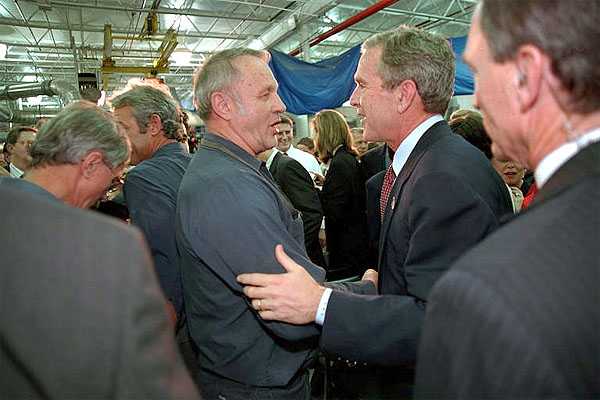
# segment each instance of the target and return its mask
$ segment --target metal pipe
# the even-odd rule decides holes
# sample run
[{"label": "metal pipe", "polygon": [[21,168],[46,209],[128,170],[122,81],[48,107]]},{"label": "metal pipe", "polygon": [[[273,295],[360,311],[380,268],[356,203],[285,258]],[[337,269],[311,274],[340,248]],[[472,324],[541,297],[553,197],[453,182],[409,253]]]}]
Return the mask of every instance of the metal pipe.
[{"label": "metal pipe", "polygon": [[[391,9],[381,12],[385,14],[400,16],[398,15],[406,15],[426,19],[431,20],[452,22],[461,24],[466,25],[470,25],[470,21],[462,19],[454,18],[448,16],[423,13],[419,12],[404,10],[394,9]],[[360,9],[360,7],[349,5],[339,5],[340,8],[352,10],[356,10]]]},{"label": "metal pipe", "polygon": [[[309,42],[309,46],[311,47],[355,24],[385,8],[397,2],[399,0],[381,0],[339,24],[328,31],[316,37]],[[296,48],[289,53],[290,56],[295,56],[301,53],[301,48]]]},{"label": "metal pipe", "polygon": [[46,80],[48,81],[10,85],[6,85],[0,88],[0,100],[15,100],[20,98],[33,97],[41,95],[53,96],[59,94],[52,85],[52,80]]},{"label": "metal pipe", "polygon": [[0,122],[8,122],[12,121],[13,117],[13,113],[11,109],[7,106],[2,104],[0,104]]}]

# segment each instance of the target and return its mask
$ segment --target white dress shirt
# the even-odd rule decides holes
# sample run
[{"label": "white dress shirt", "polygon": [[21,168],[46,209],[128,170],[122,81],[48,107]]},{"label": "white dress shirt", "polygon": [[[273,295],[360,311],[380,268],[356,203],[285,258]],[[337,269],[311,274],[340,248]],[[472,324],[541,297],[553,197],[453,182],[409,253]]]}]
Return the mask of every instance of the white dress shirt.
[{"label": "white dress shirt", "polygon": [[17,178],[21,178],[23,175],[25,173],[13,164],[11,162],[9,165],[11,178],[12,177]]},{"label": "white dress shirt", "polygon": [[322,175],[322,172],[319,163],[314,156],[309,153],[303,151],[298,149],[291,145],[289,149],[285,153],[290,157],[294,159],[300,163],[309,173]]}]

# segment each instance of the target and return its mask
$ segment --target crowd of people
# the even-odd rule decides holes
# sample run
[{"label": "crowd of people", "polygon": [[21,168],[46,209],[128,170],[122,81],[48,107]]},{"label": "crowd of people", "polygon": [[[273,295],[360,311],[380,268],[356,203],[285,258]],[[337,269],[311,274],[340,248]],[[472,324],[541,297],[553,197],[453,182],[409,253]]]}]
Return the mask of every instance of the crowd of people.
[{"label": "crowd of people", "polygon": [[[558,0],[481,0],[474,14],[464,58],[475,75],[474,110],[459,110],[444,118],[453,93],[456,59],[447,39],[408,25],[374,35],[363,43],[351,100],[362,126],[351,128],[341,112],[324,108],[310,119],[311,137],[295,138],[295,124],[280,97],[267,52],[238,47],[214,53],[196,70],[193,87],[194,106],[207,127],[199,143],[167,86],[151,82],[131,84],[111,97],[109,111],[85,101],[76,101],[38,127],[12,127],[4,144],[0,179],[3,275],[0,285],[0,393],[6,399],[39,398],[207,399],[212,400],[291,399],[596,398],[600,396],[599,301],[600,254],[596,245],[600,223],[600,73],[594,39],[600,36],[600,3],[573,4]],[[91,210],[110,190],[119,193],[129,225]]]}]

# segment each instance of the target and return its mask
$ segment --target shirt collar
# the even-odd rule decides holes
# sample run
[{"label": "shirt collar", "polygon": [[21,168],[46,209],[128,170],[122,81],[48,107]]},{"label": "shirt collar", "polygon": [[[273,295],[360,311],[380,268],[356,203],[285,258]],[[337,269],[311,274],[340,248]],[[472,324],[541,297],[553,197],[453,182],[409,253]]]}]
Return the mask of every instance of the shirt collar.
[{"label": "shirt collar", "polygon": [[158,155],[162,155],[163,153],[167,154],[173,152],[177,152],[178,150],[182,151],[185,150],[182,144],[178,142],[174,142],[168,143],[160,147],[154,154],[154,156]]},{"label": "shirt collar", "polygon": [[430,117],[417,126],[401,143],[395,152],[392,164],[392,167],[397,177],[420,139],[425,133],[430,128],[435,124],[443,120],[443,116],[437,114]]},{"label": "shirt collar", "polygon": [[276,148],[273,152],[272,150],[271,153],[267,159],[266,162],[266,166],[270,171],[270,168],[275,157],[278,153],[279,152]]},{"label": "shirt collar", "polygon": [[23,176],[24,172],[14,165],[15,164],[10,163],[9,167],[10,169],[10,175],[15,178],[20,178]]},{"label": "shirt collar", "polygon": [[536,185],[541,188],[560,167],[584,148],[591,144],[600,140],[600,128],[596,128],[572,141],[563,144],[545,156],[538,165],[534,173]]},{"label": "shirt collar", "polygon": [[[290,145],[290,147],[288,149],[285,153],[289,156],[297,151],[301,151],[299,150],[298,150],[292,145]],[[283,151],[282,153],[284,153]]]},{"label": "shirt collar", "polygon": [[262,162],[246,151],[231,141],[221,136],[215,134],[209,133],[204,133],[203,140],[222,145],[242,160],[247,163],[259,172]]}]

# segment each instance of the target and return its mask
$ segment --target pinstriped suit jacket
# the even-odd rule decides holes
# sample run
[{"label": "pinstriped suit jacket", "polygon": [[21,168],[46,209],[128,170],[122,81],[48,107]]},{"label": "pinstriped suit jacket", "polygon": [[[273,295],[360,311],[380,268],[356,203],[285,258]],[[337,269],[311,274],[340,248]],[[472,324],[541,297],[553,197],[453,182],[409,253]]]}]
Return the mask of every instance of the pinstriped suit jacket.
[{"label": "pinstriped suit jacket", "polygon": [[435,286],[429,300],[420,349],[417,373],[417,398],[496,398],[500,399],[537,398],[600,398],[600,143],[589,146],[561,167],[541,189],[531,207],[511,222],[498,230],[459,260]]},{"label": "pinstriped suit jacket", "polygon": [[102,398],[143,399],[200,398],[176,350],[171,327],[167,322],[165,304],[152,269],[148,250],[139,231],[127,227],[120,222],[88,211],[71,208],[40,193],[8,185],[0,185],[0,219],[2,226],[0,238],[0,396],[4,399],[71,399]]}]

